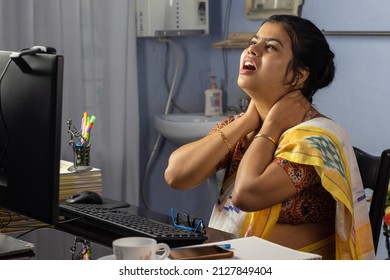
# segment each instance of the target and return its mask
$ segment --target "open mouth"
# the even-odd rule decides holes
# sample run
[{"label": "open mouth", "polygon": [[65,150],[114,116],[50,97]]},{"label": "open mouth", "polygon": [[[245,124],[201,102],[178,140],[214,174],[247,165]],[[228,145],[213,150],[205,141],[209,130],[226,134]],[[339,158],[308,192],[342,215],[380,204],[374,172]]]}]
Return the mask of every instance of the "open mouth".
[{"label": "open mouth", "polygon": [[250,61],[245,61],[243,67],[243,69],[247,70],[251,70],[252,71],[256,70],[256,67],[254,63]]}]

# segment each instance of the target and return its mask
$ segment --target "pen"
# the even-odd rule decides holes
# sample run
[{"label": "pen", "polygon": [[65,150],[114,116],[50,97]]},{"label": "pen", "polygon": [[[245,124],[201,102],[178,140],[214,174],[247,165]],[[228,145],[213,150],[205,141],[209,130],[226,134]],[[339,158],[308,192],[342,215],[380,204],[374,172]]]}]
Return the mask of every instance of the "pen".
[{"label": "pen", "polygon": [[95,116],[91,116],[89,120],[88,124],[85,131],[84,137],[86,140],[87,144],[89,143],[90,139],[90,133],[93,125],[96,118]]},{"label": "pen", "polygon": [[85,140],[84,136],[88,120],[88,115],[86,111],[85,111],[83,115],[81,127],[81,138],[82,136],[81,143],[84,144],[85,144],[86,141]]},{"label": "pen", "polygon": [[218,246],[223,248],[226,249],[231,249],[231,244],[225,243],[227,244],[218,244]]},{"label": "pen", "polygon": [[94,115],[90,117],[88,124],[86,128],[86,131],[84,131],[90,133],[91,130],[93,125],[96,118]]},{"label": "pen", "polygon": [[87,112],[84,112],[83,119],[82,136],[85,132],[86,126],[88,118],[88,116]]},{"label": "pen", "polygon": [[[169,248],[172,250],[177,250],[191,248],[200,248],[204,246],[190,246],[188,247],[179,247]],[[231,244],[227,243],[223,243],[225,244],[215,244],[216,246],[226,249],[231,249]]]}]

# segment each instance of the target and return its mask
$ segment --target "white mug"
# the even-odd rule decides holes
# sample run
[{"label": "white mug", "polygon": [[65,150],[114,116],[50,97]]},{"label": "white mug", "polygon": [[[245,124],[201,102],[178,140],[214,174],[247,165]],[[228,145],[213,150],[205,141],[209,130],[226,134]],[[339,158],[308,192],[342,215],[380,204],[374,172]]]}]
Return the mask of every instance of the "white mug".
[{"label": "white mug", "polygon": [[[120,260],[151,260],[166,259],[170,253],[170,249],[168,245],[164,243],[157,243],[155,239],[144,237],[125,237],[114,240],[112,244],[114,253],[115,259]],[[156,251],[160,251],[161,249],[165,252],[161,255],[156,255]]]}]

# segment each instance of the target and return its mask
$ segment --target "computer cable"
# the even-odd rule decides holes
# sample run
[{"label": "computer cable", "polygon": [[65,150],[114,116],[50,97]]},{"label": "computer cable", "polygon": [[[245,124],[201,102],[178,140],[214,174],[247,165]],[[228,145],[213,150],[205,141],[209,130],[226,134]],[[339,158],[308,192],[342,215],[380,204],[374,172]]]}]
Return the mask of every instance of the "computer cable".
[{"label": "computer cable", "polygon": [[[47,225],[45,225],[30,227],[30,230],[26,231],[15,237],[17,239],[18,239],[23,236],[34,231],[39,229],[48,228],[55,229],[55,225],[45,224]],[[58,222],[56,225],[59,224],[63,224],[72,222],[76,220],[83,219],[83,217],[76,217],[71,219]],[[15,228],[14,226],[13,228]]]},{"label": "computer cable", "polygon": [[3,229],[8,227],[8,226],[12,221],[11,211],[7,211],[9,219],[6,221],[3,220],[3,216],[0,217],[1,218],[0,221],[0,233],[1,233]]}]

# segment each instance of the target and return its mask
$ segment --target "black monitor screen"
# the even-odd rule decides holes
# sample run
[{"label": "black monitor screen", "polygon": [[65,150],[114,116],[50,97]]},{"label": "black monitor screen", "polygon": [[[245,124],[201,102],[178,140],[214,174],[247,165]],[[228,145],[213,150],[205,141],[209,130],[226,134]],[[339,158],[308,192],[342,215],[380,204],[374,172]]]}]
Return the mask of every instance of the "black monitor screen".
[{"label": "black monitor screen", "polygon": [[46,53],[27,54],[21,57],[23,64],[28,67],[30,71],[26,71],[12,59],[10,62],[11,51],[0,51],[0,73],[3,73],[0,88],[0,207],[52,225],[58,221],[59,185],[60,145],[62,100],[63,57],[59,55]]}]

